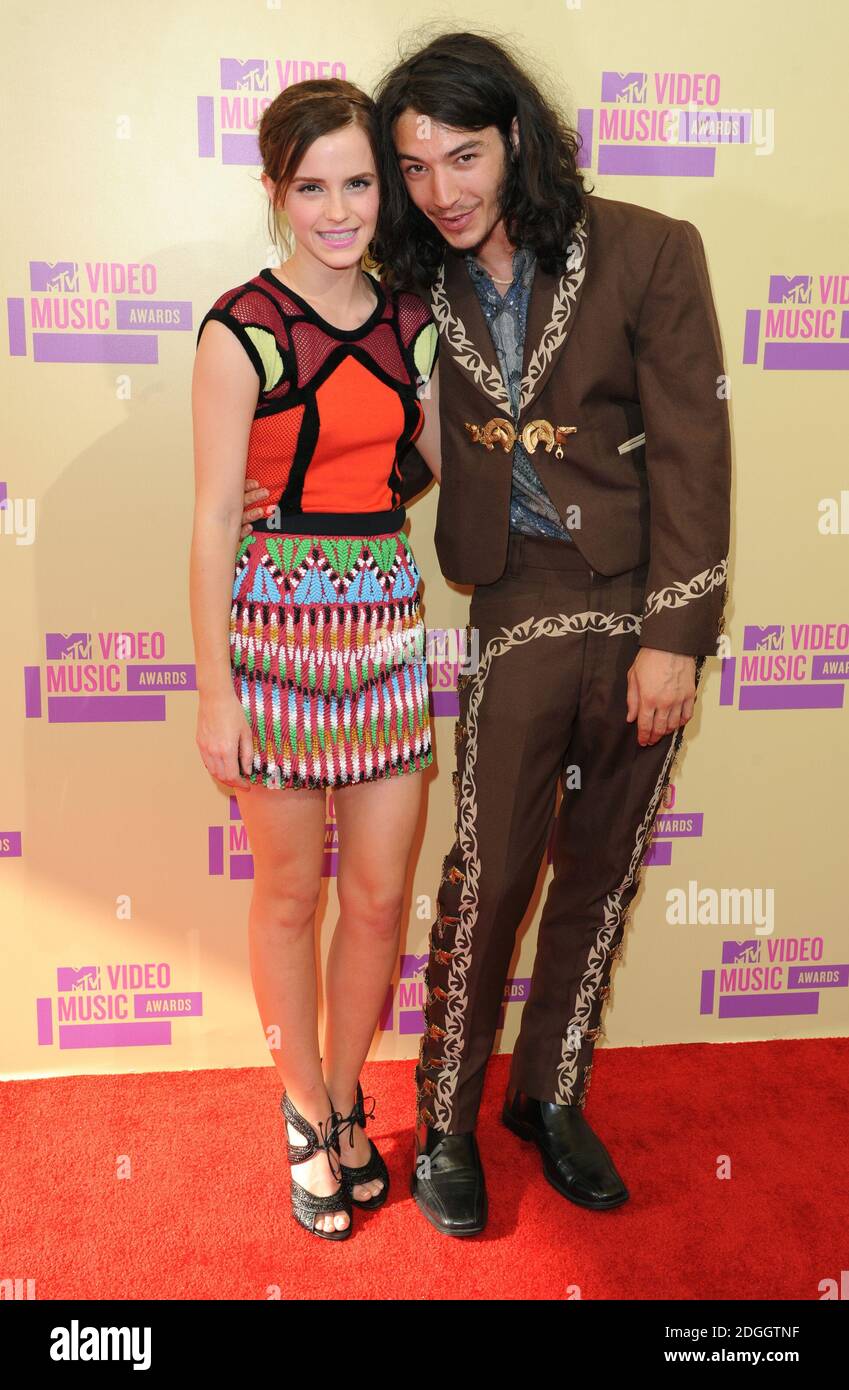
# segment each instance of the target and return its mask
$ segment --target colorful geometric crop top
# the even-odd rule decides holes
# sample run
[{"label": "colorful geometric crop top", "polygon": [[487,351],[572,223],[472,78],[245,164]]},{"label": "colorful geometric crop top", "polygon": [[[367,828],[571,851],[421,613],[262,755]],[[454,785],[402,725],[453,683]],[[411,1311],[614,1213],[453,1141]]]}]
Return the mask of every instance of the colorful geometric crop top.
[{"label": "colorful geometric crop top", "polygon": [[438,352],[438,333],[429,307],[413,292],[389,292],[371,276],[378,297],[375,310],[359,328],[344,331],[326,322],[313,307],[266,268],[248,282],[221,295],[201,321],[196,341],[211,318],[227,325],[242,344],[259,377],[260,388],[248,445],[246,475],[270,491],[264,502],[277,510],[251,524],[254,531],[350,535],[387,533],[399,529],[407,514],[401,504],[399,460],[421,432],[424,416],[416,388],[430,379]]}]

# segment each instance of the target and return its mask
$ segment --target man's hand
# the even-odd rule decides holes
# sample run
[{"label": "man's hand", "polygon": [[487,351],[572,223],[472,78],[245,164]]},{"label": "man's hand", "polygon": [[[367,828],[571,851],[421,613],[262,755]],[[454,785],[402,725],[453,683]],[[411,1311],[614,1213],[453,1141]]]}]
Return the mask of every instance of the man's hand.
[{"label": "man's hand", "polygon": [[274,506],[258,505],[262,499],[269,495],[269,489],[261,488],[256,480],[246,479],[243,506],[242,525],[240,533],[241,540],[250,532],[252,521],[269,514],[274,510]]},{"label": "man's hand", "polygon": [[642,646],[628,671],[627,706],[627,722],[638,719],[638,742],[643,746],[651,746],[665,735],[686,724],[693,717],[695,697],[695,657]]}]

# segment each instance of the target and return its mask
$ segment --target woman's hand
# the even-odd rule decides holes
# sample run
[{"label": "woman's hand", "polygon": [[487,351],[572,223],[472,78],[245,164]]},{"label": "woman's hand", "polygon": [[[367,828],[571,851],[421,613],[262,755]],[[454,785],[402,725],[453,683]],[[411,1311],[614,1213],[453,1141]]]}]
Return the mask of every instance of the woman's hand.
[{"label": "woman's hand", "polygon": [[233,690],[218,696],[202,697],[199,702],[196,740],[204,764],[212,776],[226,785],[249,789],[252,785],[248,779],[253,759],[253,737],[240,701]]}]

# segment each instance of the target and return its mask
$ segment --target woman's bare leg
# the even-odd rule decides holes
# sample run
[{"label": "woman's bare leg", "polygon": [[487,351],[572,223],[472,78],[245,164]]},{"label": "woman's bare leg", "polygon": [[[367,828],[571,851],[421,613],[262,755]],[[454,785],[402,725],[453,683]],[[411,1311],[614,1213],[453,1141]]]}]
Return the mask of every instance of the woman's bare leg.
[{"label": "woman's bare leg", "polygon": [[[400,774],[333,791],[339,842],[339,864],[337,885],[341,913],[329,950],[326,971],[326,1021],[323,1063],[328,1092],[335,1108],[347,1116],[356,1101],[356,1083],[369,1049],[397,959],[400,933],[400,921],[410,850],[422,803],[423,779],[420,772]],[[351,1131],[355,1142],[351,1148],[347,1130],[344,1136],[343,1161],[352,1168],[367,1162],[370,1148],[363,1129],[356,1124]],[[363,1201],[382,1190],[383,1182],[377,1179],[354,1186],[353,1195]]]},{"label": "woman's bare leg", "polygon": [[[315,911],[319,900],[325,843],[326,793],[322,790],[254,787],[236,792],[254,861],[254,882],[249,918],[249,941],[251,974],[260,1017],[279,1075],[294,1105],[322,1137],[318,1123],[327,1121],[332,1109],[321,1068],[317,1018]],[[332,1174],[326,1153],[322,1152],[291,1168],[293,1178],[308,1189],[320,1195],[336,1192],[341,1184]],[[350,1219],[345,1212],[316,1214],[315,1227],[329,1231],[346,1228]],[[287,1123],[289,1138],[294,1145],[306,1145],[306,1140]]]}]

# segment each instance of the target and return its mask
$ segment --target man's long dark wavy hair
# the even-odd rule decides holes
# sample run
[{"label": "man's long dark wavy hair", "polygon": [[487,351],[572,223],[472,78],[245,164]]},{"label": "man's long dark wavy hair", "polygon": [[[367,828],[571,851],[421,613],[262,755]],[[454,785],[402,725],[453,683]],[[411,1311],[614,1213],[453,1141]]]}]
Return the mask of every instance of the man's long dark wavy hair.
[{"label": "man's long dark wavy hair", "polygon": [[[504,141],[506,176],[501,192],[501,209],[507,236],[513,244],[530,246],[546,273],[562,274],[572,230],[585,211],[587,190],[576,163],[581,138],[499,40],[471,32],[449,32],[437,37],[396,66],[380,80],[374,95],[377,108],[382,179],[379,218],[371,250],[391,288],[424,291],[433,284],[448,245],[435,226],[410,200],[396,155],[393,137],[394,121],[408,108],[450,127],[472,131],[496,125]],[[514,117],[518,118],[520,147],[518,160],[511,159],[510,129]]]}]

